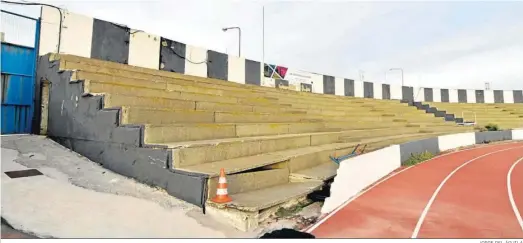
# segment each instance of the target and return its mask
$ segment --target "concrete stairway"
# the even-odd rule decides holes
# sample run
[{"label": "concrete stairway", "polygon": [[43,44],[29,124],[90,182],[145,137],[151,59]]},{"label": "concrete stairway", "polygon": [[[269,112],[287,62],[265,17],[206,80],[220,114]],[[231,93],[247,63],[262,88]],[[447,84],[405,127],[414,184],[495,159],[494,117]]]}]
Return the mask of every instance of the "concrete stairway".
[{"label": "concrete stairway", "polygon": [[443,103],[437,103],[431,102],[426,104],[441,110],[453,113],[458,118],[460,118],[466,122],[476,120],[477,125],[482,127],[490,123],[497,124],[502,129],[507,129],[521,127],[523,126],[523,104],[485,104]]},{"label": "concrete stairway", "polygon": [[[81,84],[81,99],[104,97],[100,107],[89,106],[84,109],[118,110],[118,127],[141,127],[140,146],[165,151],[169,154],[167,169],[202,175],[207,179],[204,191],[207,211],[223,218],[241,230],[253,229],[263,217],[285,203],[293,202],[322,187],[324,181],[336,176],[337,165],[329,160],[329,155],[341,156],[350,153],[357,144],[367,144],[367,152],[393,144],[445,134],[470,131],[471,128],[461,127],[395,100],[380,100],[309,93],[242,84],[136,67],[67,55],[49,55],[50,59],[58,63],[60,72],[70,72],[69,84]],[[226,171],[232,203],[218,205],[206,200],[214,196],[221,167]]]}]

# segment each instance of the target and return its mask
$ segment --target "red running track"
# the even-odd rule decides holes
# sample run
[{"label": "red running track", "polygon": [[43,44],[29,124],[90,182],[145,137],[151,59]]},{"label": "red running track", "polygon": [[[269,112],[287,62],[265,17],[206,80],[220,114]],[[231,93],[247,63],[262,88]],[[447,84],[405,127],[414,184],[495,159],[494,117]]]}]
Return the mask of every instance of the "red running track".
[{"label": "red running track", "polygon": [[523,211],[523,161],[518,162],[523,156],[523,142],[480,147],[443,155],[399,172],[383,181],[333,212],[308,230],[318,238],[489,238],[523,238],[523,223],[520,215]]}]

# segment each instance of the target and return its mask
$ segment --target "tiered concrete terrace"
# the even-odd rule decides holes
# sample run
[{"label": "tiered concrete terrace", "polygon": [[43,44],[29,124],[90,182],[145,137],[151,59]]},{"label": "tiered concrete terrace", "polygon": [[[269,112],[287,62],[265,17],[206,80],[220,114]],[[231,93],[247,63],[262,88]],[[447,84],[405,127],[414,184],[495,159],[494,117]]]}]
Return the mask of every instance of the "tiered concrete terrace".
[{"label": "tiered concrete terrace", "polygon": [[[51,83],[49,105],[49,135],[74,150],[118,172],[167,189],[172,194],[186,200],[192,196],[183,197],[183,192],[192,182],[164,182],[159,179],[143,178],[156,175],[134,164],[141,160],[160,165],[154,173],[164,173],[159,169],[202,176],[206,182],[202,188],[208,211],[226,218],[237,228],[247,230],[256,227],[264,212],[269,212],[282,204],[304,197],[311,192],[321,188],[325,181],[335,176],[338,165],[329,160],[329,155],[338,156],[349,154],[357,144],[367,144],[366,152],[393,144],[445,134],[472,131],[470,127],[462,127],[395,100],[379,100],[291,91],[184,75],[67,55],[46,55],[41,61],[39,77]],[[222,167],[226,170],[228,182],[228,191],[234,201],[224,205],[215,205],[207,200],[215,195],[218,173]],[[102,148],[99,153],[85,146],[99,143],[114,145],[123,152],[114,158],[108,156]],[[132,151],[166,151],[165,161],[158,162],[146,153]],[[129,135],[131,131],[139,131],[139,137]],[[121,161],[122,165],[107,162],[108,160]],[[101,99],[100,103],[89,103],[94,99]],[[103,116],[117,119],[101,120]],[[66,75],[69,80],[59,80]]]},{"label": "tiered concrete terrace", "polygon": [[498,103],[496,104],[468,103],[441,103],[427,102],[431,107],[435,107],[441,111],[445,111],[448,113],[454,114],[456,118],[463,118],[465,122],[473,122],[475,118],[477,125],[483,127],[490,123],[497,124],[500,129],[507,129],[523,127],[523,104]]}]

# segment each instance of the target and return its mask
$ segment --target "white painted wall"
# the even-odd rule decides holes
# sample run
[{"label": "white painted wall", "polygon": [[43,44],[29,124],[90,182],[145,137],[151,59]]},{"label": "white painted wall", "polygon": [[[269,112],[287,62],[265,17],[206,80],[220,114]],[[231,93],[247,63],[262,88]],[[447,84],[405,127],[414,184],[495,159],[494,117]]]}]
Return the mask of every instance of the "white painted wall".
[{"label": "white painted wall", "polygon": [[377,82],[373,83],[373,87],[374,97],[376,99],[383,99],[382,87],[382,83],[375,83]]},{"label": "white painted wall", "polygon": [[345,94],[344,89],[345,91],[344,84],[344,78],[335,77],[335,95],[344,96]]},{"label": "white painted wall", "polygon": [[494,94],[493,90],[485,90],[484,93],[484,97],[485,103],[494,103]]},{"label": "white painted wall", "polygon": [[311,73],[311,78],[313,83],[312,86],[312,92],[314,93],[318,93],[323,94],[323,75],[318,74],[314,73]]},{"label": "white painted wall", "polygon": [[475,90],[469,90],[471,89],[467,90],[466,89],[467,97],[467,103],[476,103],[476,99]]},{"label": "white painted wall", "polygon": [[421,102],[423,102],[425,100],[424,97],[424,88],[420,87],[413,87],[413,91],[414,101]]},{"label": "white painted wall", "polygon": [[512,139],[515,140],[523,140],[523,125],[522,123],[522,128],[520,129],[516,129],[512,130]]},{"label": "white painted wall", "polygon": [[265,78],[264,73],[264,64],[263,62],[259,62],[260,64],[260,85],[263,86],[265,86],[262,84],[264,84],[266,76]]},{"label": "white painted wall", "polygon": [[473,132],[471,133],[465,133],[455,134],[440,136],[438,137],[439,149],[441,151],[445,151],[451,149],[457,148],[463,146],[475,145],[475,133]]},{"label": "white painted wall", "polygon": [[437,88],[433,88],[433,102],[441,102],[441,89]]},{"label": "white painted wall", "polygon": [[458,90],[454,89],[449,89],[449,102],[452,103],[458,103]]},{"label": "white painted wall", "polygon": [[190,45],[186,45],[186,51],[185,70],[185,74],[190,75],[203,77],[207,77],[207,63],[197,64],[193,64],[195,63],[199,63],[203,61],[207,60],[207,50],[202,48],[195,47]]},{"label": "white painted wall", "polygon": [[354,91],[355,97],[364,97],[364,82],[355,80],[354,83]]},{"label": "white painted wall", "polygon": [[402,98],[402,87],[398,85],[390,85],[391,99],[401,100]]},{"label": "white painted wall", "polygon": [[[91,51],[93,27],[93,18],[73,13],[63,10],[63,14],[62,29],[60,43],[60,53],[75,55],[85,57],[91,57]],[[43,5],[41,14],[42,22],[39,55],[44,55],[48,53],[57,51],[60,16],[57,10]]]},{"label": "white painted wall", "polygon": [[330,197],[326,199],[320,213],[328,213],[335,209],[365,188],[401,166],[401,157],[399,144],[385,148],[342,161],[337,171],[337,175],[332,183],[330,191]]},{"label": "white painted wall", "polygon": [[154,69],[159,70],[160,50],[160,43],[161,37],[143,32],[138,32],[134,33],[136,30],[131,30],[130,38],[129,49],[129,65],[132,65],[141,67]]},{"label": "white painted wall", "polygon": [[245,84],[245,60],[244,58],[228,55],[228,80],[234,82],[242,84]]},{"label": "white painted wall", "polygon": [[503,91],[504,104],[505,103],[514,103],[514,97],[513,93],[514,94],[512,90],[508,91]]},{"label": "white painted wall", "polygon": [[261,86],[269,87],[273,87],[274,89],[275,85],[275,79],[266,77],[263,77],[261,81]]},{"label": "white painted wall", "polygon": [[48,53],[53,53],[57,51],[58,38],[59,28],[59,19],[60,19],[58,11],[56,9],[44,6],[43,6],[41,10],[41,27],[39,49],[39,55],[44,55]]}]

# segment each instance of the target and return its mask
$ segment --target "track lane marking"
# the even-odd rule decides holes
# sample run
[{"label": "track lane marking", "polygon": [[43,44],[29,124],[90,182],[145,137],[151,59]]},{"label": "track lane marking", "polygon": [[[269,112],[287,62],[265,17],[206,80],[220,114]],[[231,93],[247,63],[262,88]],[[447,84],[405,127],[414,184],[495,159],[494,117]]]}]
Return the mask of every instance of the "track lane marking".
[{"label": "track lane marking", "polygon": [[517,207],[513,196],[511,182],[511,176],[512,172],[515,167],[519,162],[523,161],[523,157],[520,158],[520,159],[515,162],[514,163],[511,167],[507,175],[507,187],[509,199],[513,210],[515,215],[522,230],[523,232],[523,220],[521,215]]},{"label": "track lane marking", "polygon": [[517,147],[513,147],[505,149],[498,150],[484,154],[467,161],[461,165],[459,166],[450,173],[447,176],[440,184],[434,192],[432,196],[425,207],[418,221],[411,237],[412,238],[416,238],[428,212],[438,194],[447,181],[458,171],[463,167],[472,162],[490,155],[514,149],[523,148],[523,146],[519,146]]},{"label": "track lane marking", "polygon": [[306,233],[310,233],[339,211],[353,201],[364,194],[380,184],[403,172],[420,165],[437,159],[442,157],[446,157],[452,155],[462,152],[488,148],[506,145],[519,144],[519,141],[514,141],[488,146],[484,146],[468,148],[460,150],[456,150],[443,154],[438,155],[422,163],[417,164],[413,166],[407,167],[395,173],[391,174],[383,179],[378,181],[373,185],[362,191],[354,196],[348,200],[331,212],[327,214],[324,218],[317,222],[309,228],[305,230]]}]

